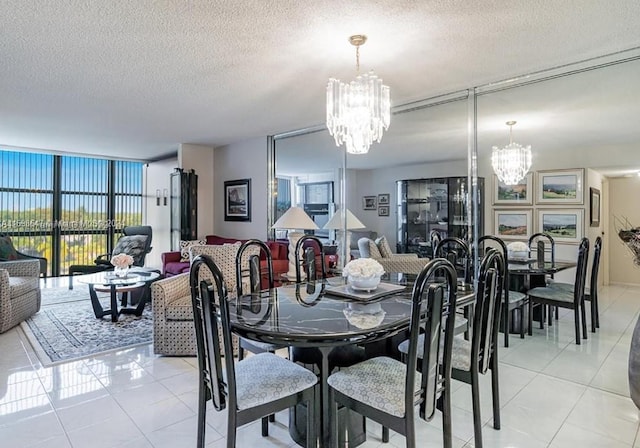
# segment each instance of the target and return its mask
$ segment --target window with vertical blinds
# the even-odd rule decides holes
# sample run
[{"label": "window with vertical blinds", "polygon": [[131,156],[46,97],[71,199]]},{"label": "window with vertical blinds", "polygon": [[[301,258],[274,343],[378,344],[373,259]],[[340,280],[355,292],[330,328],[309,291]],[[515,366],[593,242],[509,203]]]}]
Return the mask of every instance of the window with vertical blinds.
[{"label": "window with vertical blinds", "polygon": [[143,164],[138,162],[118,161],[90,158],[4,151],[0,151],[0,231],[12,237],[14,244],[19,251],[32,255],[45,256],[49,261],[50,275],[67,274],[69,266],[75,264],[92,264],[96,256],[110,252],[117,237],[124,226],[142,224],[142,176]]}]

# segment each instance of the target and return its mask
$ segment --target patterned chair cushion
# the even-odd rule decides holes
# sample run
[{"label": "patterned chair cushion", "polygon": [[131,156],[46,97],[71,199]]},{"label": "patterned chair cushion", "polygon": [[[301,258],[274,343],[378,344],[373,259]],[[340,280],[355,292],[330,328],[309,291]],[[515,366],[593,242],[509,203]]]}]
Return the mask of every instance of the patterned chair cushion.
[{"label": "patterned chair cushion", "polygon": [[123,236],[119,238],[113,250],[112,256],[122,253],[128,254],[134,258],[133,266],[141,266],[142,259],[145,254],[146,247],[147,235],[131,235],[129,236]]},{"label": "patterned chair cushion", "polygon": [[389,244],[386,238],[386,236],[381,236],[381,237],[375,240],[376,245],[379,250],[380,253],[383,258],[388,258],[392,257],[393,253]]},{"label": "patterned chair cushion", "polygon": [[200,245],[206,245],[206,240],[202,239],[200,240],[180,240],[179,244],[181,257],[180,260],[182,262],[190,262],[190,250],[191,246]]},{"label": "patterned chair cushion", "polygon": [[261,353],[245,359],[237,363],[235,368],[236,378],[237,406],[240,410],[250,408],[274,401],[281,398],[295,394],[315,385],[317,381],[316,374],[298,365],[271,353]]},{"label": "patterned chair cushion", "polygon": [[172,300],[170,304],[167,304],[165,308],[165,316],[167,320],[178,321],[193,321],[192,299],[191,296],[185,296],[175,300]]},{"label": "patterned chair cushion", "polygon": [[[386,357],[376,357],[357,364],[353,366],[344,368],[328,377],[328,384],[336,390],[363,403],[397,417],[403,417],[405,413],[405,386],[407,366],[402,362]],[[419,391],[421,379],[421,375],[417,372],[415,384],[415,392]]]},{"label": "patterned chair cushion", "polygon": [[557,288],[549,287],[538,287],[530,290],[526,293],[531,297],[536,297],[544,299],[552,300],[570,303],[574,302],[574,296],[573,291],[570,291]]},{"label": "patterned chair cushion", "polygon": [[523,301],[526,297],[527,296],[523,293],[518,291],[509,290],[509,303],[513,303]]},{"label": "patterned chair cushion", "polygon": [[36,277],[9,277],[10,293],[10,297],[17,297],[25,294],[34,290],[39,289],[39,279]]},{"label": "patterned chair cushion", "polygon": [[17,260],[18,256],[17,252],[12,243],[11,238],[3,235],[0,239],[0,260]]},{"label": "patterned chair cushion", "polygon": [[[457,370],[470,371],[471,353],[471,342],[464,339],[462,335],[454,336],[452,348],[452,367]],[[420,335],[418,339],[418,358],[421,359],[423,354],[424,335]],[[408,353],[409,341],[405,340],[398,346],[398,350],[402,353]],[[441,357],[440,362],[442,362],[443,350],[439,351]],[[441,345],[444,345],[444,338],[441,338]]]},{"label": "patterned chair cushion", "polygon": [[362,238],[358,241],[358,245],[360,252],[361,258],[369,258],[378,259],[383,258],[375,242],[368,238]]}]

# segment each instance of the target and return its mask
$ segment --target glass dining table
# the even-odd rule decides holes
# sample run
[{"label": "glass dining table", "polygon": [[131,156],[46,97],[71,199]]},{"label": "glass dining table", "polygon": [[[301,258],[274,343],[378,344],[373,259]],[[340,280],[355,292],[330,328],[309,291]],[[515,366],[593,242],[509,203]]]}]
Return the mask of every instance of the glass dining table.
[{"label": "glass dining table", "polygon": [[[407,274],[386,274],[377,290],[370,293],[355,292],[351,294],[340,276],[320,281],[291,284],[231,300],[229,307],[232,331],[243,338],[293,347],[317,347],[321,353],[320,378],[320,434],[319,447],[329,447],[329,408],[327,379],[329,375],[329,353],[334,347],[355,344],[364,344],[389,338],[408,328],[410,318],[412,289],[416,276]],[[474,294],[470,287],[461,287],[459,291],[456,304],[457,309],[474,302]]]}]

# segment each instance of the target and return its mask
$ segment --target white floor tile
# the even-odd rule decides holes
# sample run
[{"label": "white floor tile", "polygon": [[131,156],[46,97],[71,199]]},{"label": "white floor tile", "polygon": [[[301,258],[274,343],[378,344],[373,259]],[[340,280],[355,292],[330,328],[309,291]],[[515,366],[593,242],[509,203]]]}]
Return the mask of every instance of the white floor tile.
[{"label": "white floor tile", "polygon": [[618,441],[567,423],[563,425],[548,448],[565,448],[569,447],[592,448],[627,448],[630,446]]}]

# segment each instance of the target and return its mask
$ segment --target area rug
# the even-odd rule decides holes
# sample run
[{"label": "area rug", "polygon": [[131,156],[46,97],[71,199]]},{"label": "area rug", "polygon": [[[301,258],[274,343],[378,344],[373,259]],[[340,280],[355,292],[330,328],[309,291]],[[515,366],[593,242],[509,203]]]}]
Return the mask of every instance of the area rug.
[{"label": "area rug", "polygon": [[[141,317],[127,314],[120,315],[118,322],[112,322],[109,316],[98,319],[94,316],[87,285],[78,285],[72,290],[65,288],[42,288],[42,305],[40,311],[22,323],[21,327],[29,340],[41,362],[46,366],[71,360],[83,358],[115,350],[152,342],[153,325],[150,304],[145,309]],[[100,300],[105,308],[110,307],[108,294],[100,294]]]}]

